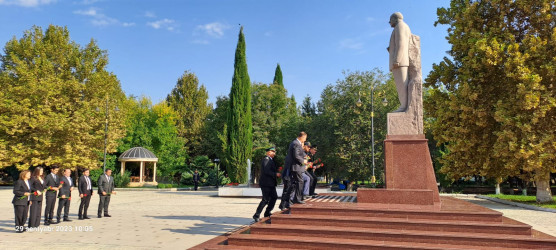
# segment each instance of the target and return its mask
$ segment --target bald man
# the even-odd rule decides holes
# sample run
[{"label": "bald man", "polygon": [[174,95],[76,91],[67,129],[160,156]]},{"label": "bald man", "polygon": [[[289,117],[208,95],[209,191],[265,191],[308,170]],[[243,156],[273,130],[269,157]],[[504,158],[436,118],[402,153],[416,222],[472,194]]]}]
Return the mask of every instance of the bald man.
[{"label": "bald man", "polygon": [[389,46],[387,49],[389,52],[389,68],[393,75],[397,90],[400,103],[400,107],[395,112],[404,112],[407,110],[408,102],[408,84],[409,80],[408,78],[409,56],[409,42],[411,35],[410,27],[403,21],[403,16],[399,11],[391,15],[389,23],[394,29],[391,35]]}]

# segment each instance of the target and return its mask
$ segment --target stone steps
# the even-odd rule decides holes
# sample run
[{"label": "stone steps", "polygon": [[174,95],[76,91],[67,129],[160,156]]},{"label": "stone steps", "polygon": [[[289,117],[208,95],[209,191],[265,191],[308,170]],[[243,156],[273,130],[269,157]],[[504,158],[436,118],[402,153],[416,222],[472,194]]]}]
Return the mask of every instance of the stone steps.
[{"label": "stone steps", "polygon": [[395,209],[386,209],[361,206],[326,206],[318,204],[304,204],[302,205],[296,205],[291,207],[291,214],[317,215],[334,216],[376,217],[379,218],[401,218],[410,220],[415,219],[424,219],[440,221],[470,221],[493,222],[498,223],[502,222],[502,213],[494,211],[439,211]]},{"label": "stone steps", "polygon": [[[345,243],[349,243],[353,240],[371,240],[382,242],[386,245],[394,245],[402,242],[411,243],[438,244],[458,246],[493,247],[499,247],[525,249],[556,249],[556,239],[538,239],[530,236],[516,235],[500,235],[480,233],[462,232],[450,232],[407,230],[364,228],[352,227],[315,226],[282,224],[256,224],[251,227],[250,234],[254,236],[253,242],[260,236],[276,235],[297,237],[301,239],[308,237],[315,237],[331,239],[336,239]],[[294,244],[295,240],[291,240],[288,244]]]},{"label": "stone steps", "polygon": [[272,224],[279,225],[283,224],[296,225],[309,225],[313,227],[328,226],[344,227],[367,228],[385,229],[408,230],[432,231],[449,232],[471,232],[478,233],[501,234],[526,235],[531,235],[531,226],[521,223],[509,220],[499,224],[487,224],[478,222],[460,221],[443,221],[424,219],[415,219],[409,220],[405,218],[393,218],[350,216],[337,216],[331,217],[327,215],[285,214],[272,215]]},{"label": "stone steps", "polygon": [[487,250],[504,249],[506,248],[481,246],[483,247],[458,245],[404,242],[388,242],[379,240],[363,239],[344,239],[323,237],[318,235],[308,236],[270,235],[241,234],[231,235],[228,239],[228,244],[233,247],[256,247],[260,249],[274,248],[289,249],[378,249],[415,249],[438,250],[463,249],[482,249]]}]

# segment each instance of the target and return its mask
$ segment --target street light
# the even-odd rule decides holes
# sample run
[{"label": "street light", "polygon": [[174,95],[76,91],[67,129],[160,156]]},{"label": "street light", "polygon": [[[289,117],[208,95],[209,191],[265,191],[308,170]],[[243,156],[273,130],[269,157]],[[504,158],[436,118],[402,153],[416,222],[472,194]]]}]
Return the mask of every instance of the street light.
[{"label": "street light", "polygon": [[[371,86],[371,131],[372,151],[372,172],[371,183],[374,188],[376,186],[375,165],[375,149],[374,128],[374,86],[375,85]],[[361,107],[362,106],[362,102],[360,98],[361,94],[359,91],[359,98],[357,102],[356,103],[357,107]],[[387,98],[383,98],[382,102],[383,106],[387,106],[388,102]]]},{"label": "street light", "polygon": [[[107,143],[108,125],[109,111],[108,102],[108,98],[106,98],[105,107],[105,125],[104,144],[104,153],[103,168],[103,172],[106,172],[106,163],[107,147]],[[119,108],[116,106],[114,110],[119,112]],[[96,110],[97,112],[101,110],[97,107]]]},{"label": "street light", "polygon": [[216,158],[217,159],[214,159],[216,170],[216,188],[219,188],[220,183],[219,180],[219,167],[220,159]]}]

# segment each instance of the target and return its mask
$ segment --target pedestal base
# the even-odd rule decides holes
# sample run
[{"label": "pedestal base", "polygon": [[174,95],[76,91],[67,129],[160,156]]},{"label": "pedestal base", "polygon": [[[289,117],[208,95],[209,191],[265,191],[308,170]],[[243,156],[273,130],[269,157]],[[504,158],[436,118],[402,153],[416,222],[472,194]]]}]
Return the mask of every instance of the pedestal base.
[{"label": "pedestal base", "polygon": [[358,203],[374,203],[397,204],[430,205],[439,206],[440,201],[438,189],[427,142],[423,134],[418,135],[388,135],[384,142],[385,160],[386,165],[385,174],[386,189],[358,189]]}]

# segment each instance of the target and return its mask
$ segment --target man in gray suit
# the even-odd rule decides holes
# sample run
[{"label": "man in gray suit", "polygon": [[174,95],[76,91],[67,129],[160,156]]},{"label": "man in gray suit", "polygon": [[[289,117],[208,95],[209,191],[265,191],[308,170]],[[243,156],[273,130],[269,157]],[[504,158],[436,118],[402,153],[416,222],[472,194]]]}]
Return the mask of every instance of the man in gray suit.
[{"label": "man in gray suit", "polygon": [[409,58],[409,42],[411,35],[410,27],[403,21],[403,16],[399,11],[391,15],[389,23],[394,29],[391,35],[389,46],[387,49],[389,52],[389,68],[393,75],[397,90],[400,103],[399,109],[393,112],[405,112],[408,104],[408,84],[409,80],[408,76]]},{"label": "man in gray suit", "polygon": [[113,177],[111,177],[112,169],[107,169],[105,173],[99,177],[98,182],[98,192],[100,199],[98,210],[98,218],[102,218],[102,213],[104,209],[104,217],[112,217],[108,213],[108,207],[110,202],[110,198],[111,194],[117,194],[114,190],[115,186]]},{"label": "man in gray suit", "polygon": [[[304,204],[303,197],[303,174],[306,170],[305,167],[306,161],[305,157],[306,155],[303,149],[303,145],[307,138],[307,134],[304,132],[300,132],[297,138],[291,142],[288,149],[286,158],[285,163],[285,168],[291,170],[291,173],[293,185],[292,184],[294,195],[292,201],[293,203]],[[282,201],[284,198],[282,196]]]}]

